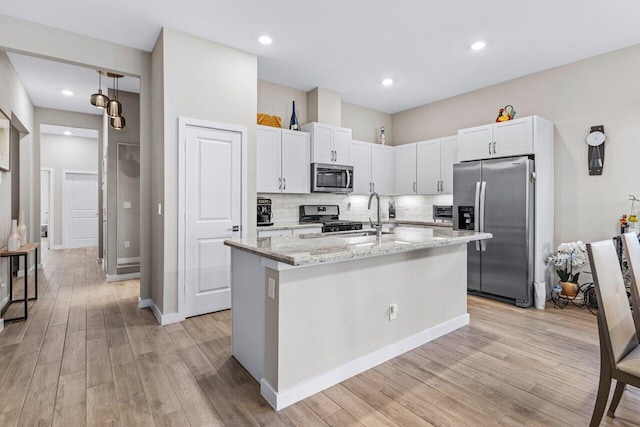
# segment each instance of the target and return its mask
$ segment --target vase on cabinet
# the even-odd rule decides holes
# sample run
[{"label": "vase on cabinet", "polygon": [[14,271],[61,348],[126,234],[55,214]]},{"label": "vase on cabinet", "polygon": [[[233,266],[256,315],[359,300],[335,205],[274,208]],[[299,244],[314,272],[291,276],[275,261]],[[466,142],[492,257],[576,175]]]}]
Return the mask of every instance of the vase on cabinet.
[{"label": "vase on cabinet", "polygon": [[20,210],[19,214],[19,218],[17,230],[20,237],[20,246],[27,244],[27,228],[25,222],[25,212]]},{"label": "vase on cabinet", "polygon": [[10,232],[7,243],[7,248],[9,252],[17,251],[20,246],[20,236],[18,232],[17,220],[12,220],[11,232]]},{"label": "vase on cabinet", "polygon": [[561,286],[563,294],[569,297],[575,297],[577,294],[579,290],[579,286],[577,283],[569,282],[560,282],[559,285]]}]

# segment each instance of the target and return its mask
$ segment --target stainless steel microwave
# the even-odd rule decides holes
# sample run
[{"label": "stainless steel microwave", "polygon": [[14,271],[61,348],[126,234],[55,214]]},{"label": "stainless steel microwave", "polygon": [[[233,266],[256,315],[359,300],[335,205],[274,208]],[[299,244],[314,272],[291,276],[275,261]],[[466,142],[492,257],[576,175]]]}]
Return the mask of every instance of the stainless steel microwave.
[{"label": "stainless steel microwave", "polygon": [[353,190],[353,166],[343,165],[328,164],[312,163],[311,180],[311,192],[339,193],[351,193]]}]

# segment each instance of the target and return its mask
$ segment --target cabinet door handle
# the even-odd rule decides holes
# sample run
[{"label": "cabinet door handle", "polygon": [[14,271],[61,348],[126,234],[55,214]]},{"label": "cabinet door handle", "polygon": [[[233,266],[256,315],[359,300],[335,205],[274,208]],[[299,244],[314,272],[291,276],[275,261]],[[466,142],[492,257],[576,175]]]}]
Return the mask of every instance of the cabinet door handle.
[{"label": "cabinet door handle", "polygon": [[496,141],[494,141],[493,144],[493,154],[496,154]]},{"label": "cabinet door handle", "polygon": [[491,144],[492,144],[490,141],[488,147],[489,155],[491,155]]},{"label": "cabinet door handle", "polygon": [[279,182],[279,190],[282,190],[282,178],[280,177],[278,178]]},{"label": "cabinet door handle", "polygon": [[413,182],[413,192],[416,193],[416,182]]},{"label": "cabinet door handle", "polygon": [[375,192],[375,182],[373,182],[372,185],[372,191]]},{"label": "cabinet door handle", "polygon": [[282,179],[283,183],[283,190],[286,190],[286,178],[283,177]]}]

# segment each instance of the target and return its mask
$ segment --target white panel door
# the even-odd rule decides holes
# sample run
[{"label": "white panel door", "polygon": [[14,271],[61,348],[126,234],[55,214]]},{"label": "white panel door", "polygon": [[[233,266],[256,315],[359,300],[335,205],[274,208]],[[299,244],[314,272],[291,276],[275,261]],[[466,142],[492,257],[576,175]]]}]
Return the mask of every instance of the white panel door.
[{"label": "white panel door", "polygon": [[412,143],[395,147],[396,192],[398,195],[405,195],[416,194],[416,143]]},{"label": "white panel door", "polygon": [[224,240],[241,236],[239,229],[241,218],[241,145],[242,141],[240,133],[192,126],[186,126],[186,135],[185,250],[186,317],[227,309],[231,307],[230,249],[223,244]]},{"label": "white panel door", "polygon": [[350,165],[350,159],[349,150],[351,142],[352,136],[352,130],[347,128],[341,128],[335,127],[333,130],[333,141],[334,159],[334,163],[342,165]]},{"label": "white panel door", "polygon": [[441,139],[441,185],[440,192],[444,194],[453,194],[453,165],[458,163],[458,138],[456,135],[447,137]]},{"label": "white panel door", "polygon": [[281,153],[282,165],[283,193],[310,193],[310,134],[300,131],[282,130]]},{"label": "white panel door", "polygon": [[371,148],[373,144],[366,142],[353,140],[351,143],[350,153],[351,163],[354,167],[353,176],[353,195],[368,195],[372,192],[371,169]]},{"label": "white panel door", "polygon": [[257,126],[257,149],[256,188],[258,193],[277,193],[281,191],[281,129],[272,127],[262,126]]},{"label": "white panel door", "polygon": [[371,171],[372,181],[374,185],[374,191],[375,191],[382,195],[393,195],[395,190],[395,172],[394,151],[393,147],[375,144],[371,144]]},{"label": "white panel door", "polygon": [[493,124],[470,128],[464,129],[458,131],[458,147],[459,161],[486,159],[493,157]]},{"label": "white panel door", "polygon": [[441,163],[441,139],[433,139],[435,140],[422,141],[417,143],[417,192],[424,195],[439,194],[439,184],[441,173],[440,167]]},{"label": "white panel door", "polygon": [[520,155],[534,154],[533,143],[533,117],[529,116],[524,118],[494,124],[495,156],[504,157]]},{"label": "white panel door", "polygon": [[67,172],[65,175],[65,203],[65,212],[64,223],[65,247],[69,248],[88,247],[98,246],[98,182],[96,173],[75,173]]}]

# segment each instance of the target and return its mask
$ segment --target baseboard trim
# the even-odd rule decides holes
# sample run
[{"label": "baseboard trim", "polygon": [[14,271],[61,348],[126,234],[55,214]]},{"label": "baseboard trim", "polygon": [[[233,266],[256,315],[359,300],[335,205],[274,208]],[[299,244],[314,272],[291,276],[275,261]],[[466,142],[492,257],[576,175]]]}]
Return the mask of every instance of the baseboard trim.
[{"label": "baseboard trim", "polygon": [[[150,307],[159,324],[162,325],[166,325],[183,321],[185,318],[180,316],[179,313],[162,314],[160,310],[155,303],[149,298],[150,303]],[[143,301],[148,301],[146,300],[140,300]]]},{"label": "baseboard trim", "polygon": [[0,332],[2,332],[4,328],[4,319],[0,318]]},{"label": "baseboard trim", "polygon": [[138,299],[138,308],[148,308],[152,306],[153,302],[151,298],[143,299],[142,300],[139,296]]},{"label": "baseboard trim", "polygon": [[61,250],[66,248],[62,245],[51,245],[50,248],[50,250]]},{"label": "baseboard trim", "polygon": [[[17,277],[24,277],[24,271],[25,270],[21,269],[17,272]],[[35,264],[28,269],[28,273],[30,273],[34,271],[35,269]]]},{"label": "baseboard trim", "polygon": [[41,263],[40,262],[37,266],[38,270],[43,270],[44,268],[43,264]]},{"label": "baseboard trim", "polygon": [[276,391],[264,377],[261,381],[261,394],[274,409],[278,411],[349,378],[389,360],[468,324],[470,320],[469,314],[467,313],[450,320],[368,354],[290,388],[282,391]]},{"label": "baseboard trim", "polygon": [[127,280],[139,279],[140,277],[140,272],[135,272],[137,273],[121,274],[109,275],[108,273],[106,276],[106,282],[110,283],[111,282],[115,282]]}]

